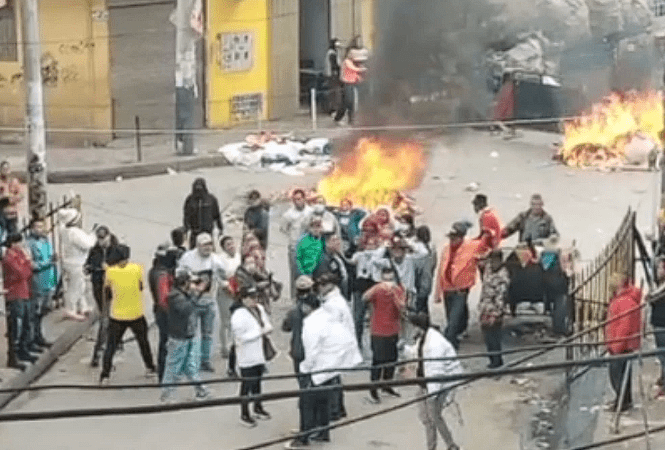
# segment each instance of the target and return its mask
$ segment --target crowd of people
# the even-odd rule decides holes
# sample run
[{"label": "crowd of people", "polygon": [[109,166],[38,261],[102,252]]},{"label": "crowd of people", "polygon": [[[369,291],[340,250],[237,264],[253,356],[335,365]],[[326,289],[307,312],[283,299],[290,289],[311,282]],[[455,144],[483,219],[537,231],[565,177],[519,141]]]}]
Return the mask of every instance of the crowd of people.
[{"label": "crowd of people", "polygon": [[[501,240],[518,231],[520,241],[531,246],[557,233],[539,195],[532,196],[530,209],[504,227],[483,194],[476,195],[472,206],[479,216],[479,235],[467,239],[470,222],[455,222],[447,234],[449,241],[437,256],[427,224],[417,225],[414,207],[399,203],[369,211],[344,200],[339,207],[327,206],[323,197],[298,188],[291,192],[292,205],[281,217],[279,229],[288,238],[289,294],[294,303],[280,327],[291,334],[290,354],[300,390],[300,434],[286,448],[307,448],[312,441],[330,441],[330,433],[325,426],[346,416],[340,369],[356,366],[363,360],[362,352],[371,353],[370,381],[392,381],[399,352],[415,341],[415,354],[420,358],[455,356],[469,323],[468,294],[480,273],[482,282],[479,317],[489,352],[501,351],[501,325],[508,280],[500,248]],[[276,352],[270,337],[274,330],[271,304],[281,297],[282,285],[266,267],[271,205],[255,190],[248,194],[240,243],[225,233],[218,201],[208,190],[204,179],[198,178],[185,201],[183,226],[172,230],[171,241],[158,246],[147,276],[159,336],[156,362],[153,358],[143,303],[144,269],[132,261],[130,248],[116,238],[108,227],[98,225],[91,234],[81,228],[81,215],[75,208],[58,211],[66,318],[83,321],[96,306],[101,316],[90,365],[97,368],[101,362],[100,383],[109,383],[114,356],[128,327],[136,337],[147,376],[156,376],[163,385],[162,401],[174,400],[174,384],[183,376],[194,382],[195,398],[207,398],[211,393],[201,380],[200,371],[214,372],[213,359],[214,324],[218,321],[221,356],[227,360],[227,376],[240,378],[240,422],[249,428],[272,416],[255,397],[261,393],[261,378]],[[9,234],[9,247],[2,261],[10,323],[10,366],[19,367],[36,359],[33,353],[50,345],[41,332],[40,321],[48,307],[57,282],[55,255],[42,221],[33,221],[26,246],[18,233]],[[424,404],[421,416],[427,430],[428,448],[435,448],[437,429],[450,450],[458,449],[440,413],[448,402],[444,384],[428,383],[422,392],[443,392]],[[424,376],[459,373],[460,364],[420,363],[416,374]],[[443,332],[432,325],[429,313],[430,301],[444,304],[447,322]],[[398,398],[401,394],[390,386],[369,390],[368,402],[380,404],[382,394]],[[86,276],[90,277],[95,306],[86,299]],[[491,369],[503,365],[499,352],[489,357]]]}]

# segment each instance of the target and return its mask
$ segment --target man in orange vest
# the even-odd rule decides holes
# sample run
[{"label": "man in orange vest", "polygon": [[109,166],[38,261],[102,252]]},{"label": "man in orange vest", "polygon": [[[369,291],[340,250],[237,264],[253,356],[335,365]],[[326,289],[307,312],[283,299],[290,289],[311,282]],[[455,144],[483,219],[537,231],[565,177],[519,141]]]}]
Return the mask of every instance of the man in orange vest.
[{"label": "man in orange vest", "polygon": [[478,260],[484,256],[490,249],[490,243],[489,234],[483,234],[481,238],[470,240],[465,239],[467,231],[472,225],[468,222],[455,222],[448,234],[450,243],[442,250],[436,283],[435,303],[445,302],[447,324],[444,335],[456,350],[460,348],[458,336],[464,331],[468,324],[468,310],[467,299],[470,288],[475,285]]}]

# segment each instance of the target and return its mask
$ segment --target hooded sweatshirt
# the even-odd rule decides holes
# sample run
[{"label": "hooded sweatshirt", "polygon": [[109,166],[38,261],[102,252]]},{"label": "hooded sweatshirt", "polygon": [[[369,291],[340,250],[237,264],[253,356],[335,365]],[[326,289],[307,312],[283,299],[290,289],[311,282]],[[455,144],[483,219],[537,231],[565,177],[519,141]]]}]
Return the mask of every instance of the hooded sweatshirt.
[{"label": "hooded sweatshirt", "polygon": [[211,233],[216,224],[221,233],[223,229],[218,201],[215,196],[209,193],[204,178],[198,178],[193,182],[192,191],[185,200],[184,209],[184,227],[188,230],[192,230],[196,232],[204,231]]}]

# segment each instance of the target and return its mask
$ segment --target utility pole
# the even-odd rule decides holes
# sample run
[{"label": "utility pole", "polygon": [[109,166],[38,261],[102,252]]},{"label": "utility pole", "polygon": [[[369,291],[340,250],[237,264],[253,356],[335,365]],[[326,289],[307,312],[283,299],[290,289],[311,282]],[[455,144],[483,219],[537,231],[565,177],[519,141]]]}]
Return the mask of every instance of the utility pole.
[{"label": "utility pole", "polygon": [[41,53],[38,0],[22,0],[21,5],[23,52],[23,64],[26,95],[26,128],[28,145],[27,160],[27,177],[29,218],[45,217],[47,209],[47,192],[45,129],[43,99],[43,90],[41,68]]},{"label": "utility pole", "polygon": [[176,101],[175,114],[176,120],[176,132],[175,137],[176,153],[183,155],[192,155],[194,150],[194,137],[192,131],[194,127],[194,115],[196,98],[198,97],[197,78],[196,43],[202,32],[202,0],[177,0],[176,10],[172,21],[176,27],[175,81]]}]

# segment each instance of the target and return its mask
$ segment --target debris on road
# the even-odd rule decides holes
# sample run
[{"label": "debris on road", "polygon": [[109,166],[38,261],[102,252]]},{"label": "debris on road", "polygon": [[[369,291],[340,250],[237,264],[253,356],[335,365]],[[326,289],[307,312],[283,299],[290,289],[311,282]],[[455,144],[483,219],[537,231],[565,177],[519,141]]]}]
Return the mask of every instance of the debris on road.
[{"label": "debris on road", "polygon": [[480,184],[476,182],[473,182],[466,186],[465,191],[472,192],[477,192],[479,189],[480,188]]},{"label": "debris on road", "polygon": [[240,168],[265,169],[294,176],[301,176],[309,172],[321,172],[329,170],[332,164],[331,157],[331,148],[329,139],[323,138],[302,139],[291,135],[276,135],[269,132],[262,132],[258,134],[248,135],[245,141],[225,145],[219,148],[218,152],[224,155],[231,164]]}]

